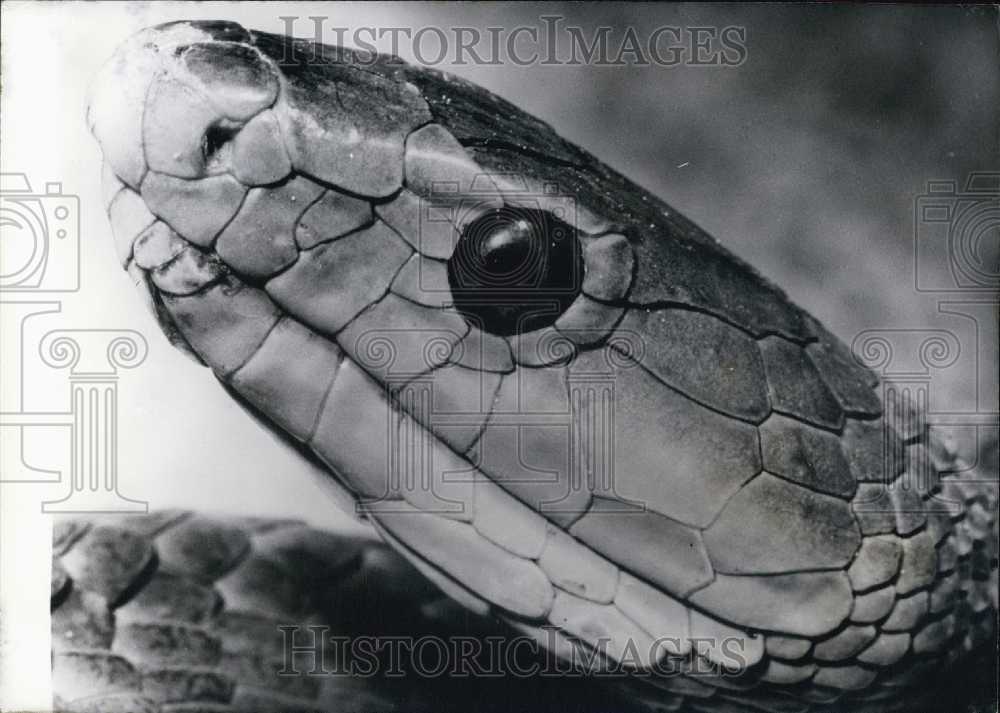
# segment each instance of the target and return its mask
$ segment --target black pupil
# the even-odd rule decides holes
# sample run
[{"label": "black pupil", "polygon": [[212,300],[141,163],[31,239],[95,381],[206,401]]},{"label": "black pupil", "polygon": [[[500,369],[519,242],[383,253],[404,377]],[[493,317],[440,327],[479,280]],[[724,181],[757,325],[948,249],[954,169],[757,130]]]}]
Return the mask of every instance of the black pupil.
[{"label": "black pupil", "polygon": [[483,215],[467,225],[448,264],[448,277],[456,307],[470,323],[485,331],[504,336],[535,330],[552,324],[569,306],[579,293],[583,275],[583,260],[574,228],[548,211],[506,206]]}]

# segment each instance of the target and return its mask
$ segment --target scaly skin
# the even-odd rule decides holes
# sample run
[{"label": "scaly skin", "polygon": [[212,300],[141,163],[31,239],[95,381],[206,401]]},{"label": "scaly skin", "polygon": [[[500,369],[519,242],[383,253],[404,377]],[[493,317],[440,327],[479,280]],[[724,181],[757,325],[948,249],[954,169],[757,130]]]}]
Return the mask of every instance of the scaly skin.
[{"label": "scaly skin", "polygon": [[[655,674],[640,680],[641,697],[697,709],[813,710],[835,705],[885,711],[934,669],[992,638],[997,604],[997,486],[916,419],[905,403],[884,410],[878,379],[814,318],[676,211],[557,136],[549,127],[478,87],[438,73],[218,23],[176,23],[142,32],[123,46],[98,78],[88,117],[105,156],[106,201],[121,259],[172,339],[209,366],[234,395],[324,463],[350,506],[359,506],[383,537],[451,596],[478,614],[495,614],[523,632],[544,638],[543,626],[557,626],[561,654],[597,647],[608,660]],[[502,204],[524,206],[558,215],[574,229],[579,268],[576,299],[551,325],[512,337],[464,318],[453,306],[448,263],[460,234]]]},{"label": "scaly skin", "polygon": [[[480,710],[506,711],[533,707],[590,710],[621,709],[623,701],[577,678],[571,687],[553,678],[456,678],[426,675],[435,664],[429,655],[421,668],[413,643],[432,635],[445,642],[504,633],[491,620],[463,617],[461,608],[424,579],[403,558],[372,537],[326,532],[295,521],[210,515],[180,511],[164,511],[149,515],[69,518],[56,522],[53,545],[52,639],[55,709],[69,713],[276,713],[467,710],[478,698]],[[521,667],[545,661],[521,645]],[[361,650],[355,645],[365,636],[382,647]],[[469,657],[468,665],[488,666],[487,654]],[[289,640],[301,649],[290,657]]]}]

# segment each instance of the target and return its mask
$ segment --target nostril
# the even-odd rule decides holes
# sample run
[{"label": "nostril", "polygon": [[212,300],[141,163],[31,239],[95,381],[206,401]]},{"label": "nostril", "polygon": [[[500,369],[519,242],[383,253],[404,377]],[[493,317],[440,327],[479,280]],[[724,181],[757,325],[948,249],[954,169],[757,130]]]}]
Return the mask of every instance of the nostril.
[{"label": "nostril", "polygon": [[214,157],[234,138],[238,131],[237,127],[226,126],[219,124],[214,124],[207,129],[204,135],[202,145],[202,152],[205,159],[207,161]]}]

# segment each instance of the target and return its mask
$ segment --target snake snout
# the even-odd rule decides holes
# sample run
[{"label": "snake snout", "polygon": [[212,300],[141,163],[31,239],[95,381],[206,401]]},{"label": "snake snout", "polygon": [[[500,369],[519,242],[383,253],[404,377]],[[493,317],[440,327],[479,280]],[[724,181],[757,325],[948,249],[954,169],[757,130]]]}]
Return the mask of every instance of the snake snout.
[{"label": "snake snout", "polygon": [[218,139],[220,129],[233,131],[274,103],[278,90],[277,74],[272,65],[249,44],[250,35],[236,24],[203,23],[173,23],[143,30],[124,43],[101,70],[92,89],[88,111],[89,124],[117,175],[132,188],[139,189],[148,171],[194,180],[211,172],[205,147]]},{"label": "snake snout", "polygon": [[125,263],[142,233],[158,217],[181,238],[199,247],[208,247],[239,207],[249,187],[269,184],[286,177],[290,169],[275,117],[269,110],[279,95],[279,75],[273,64],[250,44],[250,34],[236,24],[220,22],[182,22],[143,30],[125,43],[102,69],[92,90],[88,111],[89,126],[102,148],[106,164],[105,198]]},{"label": "snake snout", "polygon": [[279,94],[279,75],[270,62],[252,47],[250,34],[237,24],[225,22],[177,22],[142,30],[124,43],[103,67],[91,89],[86,119],[104,155],[103,193],[119,257],[169,336],[177,332],[160,306],[160,295],[188,295],[225,277],[228,270],[210,248],[215,237],[237,212],[250,186],[270,183],[285,177],[290,169],[275,121],[268,110]]}]

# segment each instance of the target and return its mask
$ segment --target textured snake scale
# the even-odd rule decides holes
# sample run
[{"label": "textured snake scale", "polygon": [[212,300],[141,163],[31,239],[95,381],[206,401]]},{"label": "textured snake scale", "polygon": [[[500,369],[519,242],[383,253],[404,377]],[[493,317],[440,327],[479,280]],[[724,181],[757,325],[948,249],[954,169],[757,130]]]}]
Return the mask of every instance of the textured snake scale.
[{"label": "textured snake scale", "polygon": [[[605,695],[661,710],[773,712],[918,710],[943,703],[926,692],[995,639],[997,607],[996,442],[964,448],[927,426],[910,404],[884,394],[877,376],[855,360],[848,348],[772,284],[673,209],[558,136],[550,127],[475,85],[437,72],[218,22],[190,22],[147,29],[124,44],[97,78],[87,118],[104,154],[104,197],[120,258],[170,339],[212,370],[232,396],[322,466],[350,511],[358,506],[390,547],[281,522],[218,520],[187,514],[67,525],[58,533],[53,585],[56,692],[74,710],[375,710],[428,707],[546,709],[593,705]],[[491,684],[272,676],[275,654],[275,622],[328,621],[356,632],[380,633],[384,616],[402,613],[410,631],[443,632],[461,622],[479,632],[517,632],[564,661],[588,654],[638,674],[615,686],[588,679],[516,681],[491,694]],[[517,331],[474,315],[492,314],[494,294],[479,284],[483,313],[460,306],[458,284],[475,270],[455,247],[503,212],[541,217],[574,292],[546,322]]]},{"label": "textured snake scale", "polygon": [[[352,663],[338,652],[330,637],[383,636],[414,639],[427,635],[476,637],[499,634],[496,622],[468,616],[388,547],[372,538],[318,530],[294,521],[226,517],[179,511],[164,511],[146,516],[108,516],[97,519],[63,519],[56,524],[53,543],[52,610],[53,676],[57,710],[73,713],[296,713],[465,710],[475,700],[481,710],[507,710],[588,700],[588,705],[620,706],[612,695],[576,679],[572,689],[551,680],[464,680],[418,676],[401,656],[396,678],[380,674],[390,669],[388,654],[381,656],[374,676],[344,675]],[[304,649],[319,641],[323,655],[314,648],[286,663],[286,637]],[[316,666],[331,675],[308,675]],[[313,638],[309,626],[326,626]],[[278,627],[297,627],[293,636]]]}]

